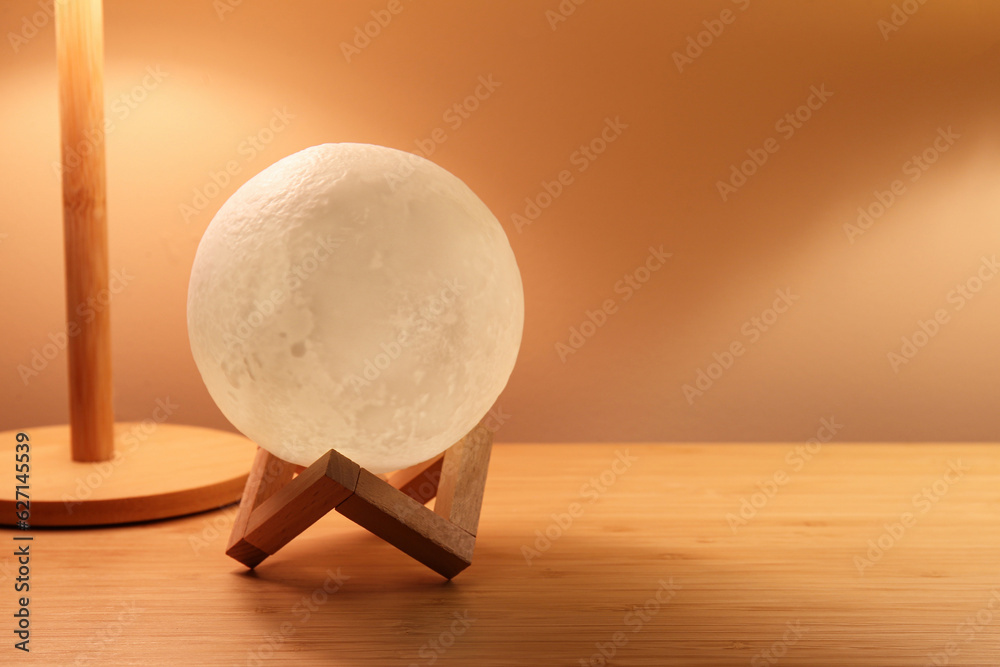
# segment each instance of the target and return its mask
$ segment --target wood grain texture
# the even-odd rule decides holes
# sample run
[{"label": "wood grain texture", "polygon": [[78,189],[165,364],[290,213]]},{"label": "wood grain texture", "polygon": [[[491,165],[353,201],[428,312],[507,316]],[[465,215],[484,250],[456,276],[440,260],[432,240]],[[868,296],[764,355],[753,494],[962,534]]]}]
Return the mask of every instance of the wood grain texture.
[{"label": "wood grain texture", "polygon": [[113,457],[114,429],[108,266],[104,111],[103,106],[103,39],[101,0],[68,0],[55,2],[55,14],[60,103],[64,245],[66,270],[67,354],[69,367],[70,423],[72,431],[72,459],[79,462],[107,461]]},{"label": "wood grain texture", "polygon": [[445,452],[442,465],[441,480],[437,490],[434,511],[441,516],[474,536],[476,534],[487,476],[492,443],[492,432],[481,422],[461,440]]},{"label": "wood grain texture", "polygon": [[245,538],[252,512],[278,490],[291,481],[298,467],[282,460],[262,448],[258,448],[239,505],[239,509],[234,522],[226,552],[230,556],[252,568],[264,560],[269,554],[248,542]]},{"label": "wood grain texture", "polygon": [[387,475],[386,481],[391,485],[421,504],[425,504],[436,496],[441,477],[442,464],[444,457],[444,452],[429,461]]},{"label": "wood grain texture", "polygon": [[366,470],[362,469],[354,495],[338,505],[337,511],[447,578],[452,578],[470,565],[475,542],[474,536]]},{"label": "wood grain texture", "polygon": [[[154,418],[140,422],[121,422],[114,425],[116,448],[114,459],[104,462],[78,462],[70,459],[70,429],[65,425],[24,429],[30,437],[30,466],[31,524],[37,526],[88,526],[135,522],[179,516],[218,508],[233,503],[242,493],[256,448],[252,442],[241,435],[213,429],[157,422]],[[14,525],[16,497],[13,476],[16,431],[0,432],[0,461],[11,461],[10,483],[0,483],[0,523]],[[164,416],[172,407],[168,400],[152,412],[158,417]]]},{"label": "wood grain texture", "polygon": [[[433,665],[437,667],[580,666],[619,638],[611,665],[717,667],[767,665],[782,667],[921,667],[952,643],[948,666],[997,665],[1000,652],[1000,486],[1000,446],[983,444],[825,445],[811,453],[802,444],[720,445],[495,445],[472,567],[450,582],[334,512],[324,517],[255,570],[249,571],[223,554],[235,507],[173,521],[112,529],[32,531],[31,664],[172,665],[340,665],[355,667]],[[906,512],[916,519],[869,567],[855,565]],[[15,572],[11,548],[0,554],[0,584],[9,591]],[[756,513],[732,529],[726,515],[739,515],[744,499]],[[12,618],[15,602],[13,592],[0,596],[0,617]],[[22,663],[7,644],[0,648],[3,664]],[[765,650],[784,654],[766,662]],[[526,560],[524,547],[539,553]]]},{"label": "wood grain texture", "polygon": [[[244,537],[247,542],[266,554],[274,554],[282,547],[354,493],[360,469],[355,463],[331,449],[287,484],[278,489],[266,500],[252,511]],[[234,559],[237,553],[229,553]]]}]

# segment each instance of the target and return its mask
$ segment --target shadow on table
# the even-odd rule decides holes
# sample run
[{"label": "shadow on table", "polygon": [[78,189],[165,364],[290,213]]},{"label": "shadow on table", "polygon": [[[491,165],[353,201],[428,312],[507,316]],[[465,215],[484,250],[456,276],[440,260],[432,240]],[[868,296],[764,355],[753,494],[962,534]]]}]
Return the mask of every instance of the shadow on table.
[{"label": "shadow on table", "polygon": [[564,535],[534,555],[500,545],[521,544],[518,537],[483,534],[478,542],[472,566],[449,582],[369,533],[297,540],[250,572],[233,571],[246,613],[256,625],[262,644],[248,648],[248,665],[266,661],[271,655],[284,659],[286,652],[327,653],[331,664],[389,664],[412,665],[451,664],[601,664],[602,653],[642,655],[648,660],[680,637],[670,630],[683,611],[674,603],[685,595],[673,565],[686,557],[645,546],[622,535],[606,535],[598,541]]}]

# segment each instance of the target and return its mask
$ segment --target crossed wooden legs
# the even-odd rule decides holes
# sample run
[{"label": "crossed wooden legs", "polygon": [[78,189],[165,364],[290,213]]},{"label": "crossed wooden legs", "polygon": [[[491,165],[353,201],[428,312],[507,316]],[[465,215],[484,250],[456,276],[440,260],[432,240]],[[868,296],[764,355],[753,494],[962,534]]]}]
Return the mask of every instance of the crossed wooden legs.
[{"label": "crossed wooden legs", "polygon": [[[447,578],[452,578],[471,564],[492,442],[492,432],[481,422],[460,441],[432,460],[395,473],[386,480],[366,470],[332,449],[296,475],[298,468],[259,448],[245,488],[226,553],[250,568],[255,567],[327,513],[334,509]],[[433,511],[423,504],[436,496]]]}]

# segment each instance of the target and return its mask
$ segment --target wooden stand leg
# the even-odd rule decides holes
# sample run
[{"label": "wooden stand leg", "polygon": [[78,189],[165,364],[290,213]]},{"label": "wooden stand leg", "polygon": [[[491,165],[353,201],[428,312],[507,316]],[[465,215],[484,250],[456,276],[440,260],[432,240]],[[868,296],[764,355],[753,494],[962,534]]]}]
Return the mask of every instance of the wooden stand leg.
[{"label": "wooden stand leg", "polygon": [[394,473],[387,480],[389,484],[423,505],[436,496],[441,478],[442,464],[445,456],[443,453],[431,460]]},{"label": "wooden stand leg", "polygon": [[492,445],[492,433],[481,423],[460,441],[446,451],[444,457],[440,484],[438,488],[434,508],[434,512],[468,532],[474,536],[477,530]]},{"label": "wooden stand leg", "polygon": [[354,493],[361,467],[333,450],[331,450],[265,501],[252,513],[245,538],[249,542],[265,553],[272,554]]},{"label": "wooden stand leg", "polygon": [[[444,576],[450,579],[471,564],[492,442],[492,433],[481,423],[461,440],[435,459],[393,474],[387,481],[367,471],[332,449],[293,479],[297,467],[280,460],[263,450],[259,451],[246,487],[226,553],[252,569],[328,512],[334,509]],[[437,496],[433,512],[423,504]]]},{"label": "wooden stand leg", "polygon": [[265,559],[269,555],[246,541],[245,534],[253,511],[276,491],[292,480],[294,471],[292,465],[283,461],[264,449],[258,448],[241,500],[230,538],[226,553],[251,568]]},{"label": "wooden stand leg", "polygon": [[447,578],[451,578],[470,565],[475,540],[473,536],[456,525],[441,517],[397,489],[389,485],[362,468],[355,494],[337,507],[337,511]]}]

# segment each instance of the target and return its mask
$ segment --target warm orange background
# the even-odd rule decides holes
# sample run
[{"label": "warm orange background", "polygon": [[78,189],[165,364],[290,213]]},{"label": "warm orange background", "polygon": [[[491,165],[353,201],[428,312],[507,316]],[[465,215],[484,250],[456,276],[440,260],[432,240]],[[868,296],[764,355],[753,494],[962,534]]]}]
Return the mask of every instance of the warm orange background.
[{"label": "warm orange background", "polygon": [[[877,22],[891,17],[893,1],[587,1],[553,31],[546,16],[560,1],[446,2],[399,0],[402,11],[348,64],[339,46],[388,1],[243,2],[219,17],[228,0],[106,1],[106,105],[114,124],[108,138],[111,265],[134,277],[112,303],[117,417],[125,421],[150,417],[157,398],[171,397],[176,422],[224,426],[190,358],[185,325],[186,283],[198,240],[215,211],[243,180],[285,155],[324,141],[370,142],[410,150],[440,127],[447,138],[430,157],[466,181],[494,211],[508,233],[524,277],[527,325],[519,363],[500,404],[506,417],[498,441],[681,440],[802,440],[814,435],[823,417],[837,420],[842,440],[995,440],[1000,438],[1000,280],[989,281],[960,311],[948,294],[1000,248],[1000,4],[992,0],[932,1],[884,39]],[[51,165],[59,159],[54,29],[38,2],[7,0],[0,5],[0,269],[3,330],[0,428],[21,428],[67,420],[65,353],[25,384],[16,370],[63,328],[60,189]],[[780,148],[724,203],[715,184],[771,136]],[[843,228],[896,179],[904,180],[905,193],[852,245]],[[950,318],[909,363],[894,371],[886,357],[941,307]],[[555,346],[607,299],[616,299],[617,311],[563,364]],[[518,231],[511,218],[565,168],[574,180],[531,225]],[[735,340],[746,352],[690,405],[681,391]],[[674,256],[627,302],[614,286],[660,245]],[[619,118],[629,127],[582,173],[570,156],[600,133],[606,118]],[[672,56],[726,8],[732,22],[680,73]],[[790,139],[775,129],[775,121],[807,101],[811,85],[834,93]],[[910,157],[933,145],[939,127],[961,135],[915,183],[903,169]],[[501,84],[456,130],[442,116],[490,75]],[[186,223],[181,211],[233,159],[241,173]],[[754,342],[744,333],[785,287],[800,299]],[[276,108],[295,116],[260,152],[240,145],[268,125]],[[114,102],[143,82],[148,66],[168,74],[133,109]]]}]

